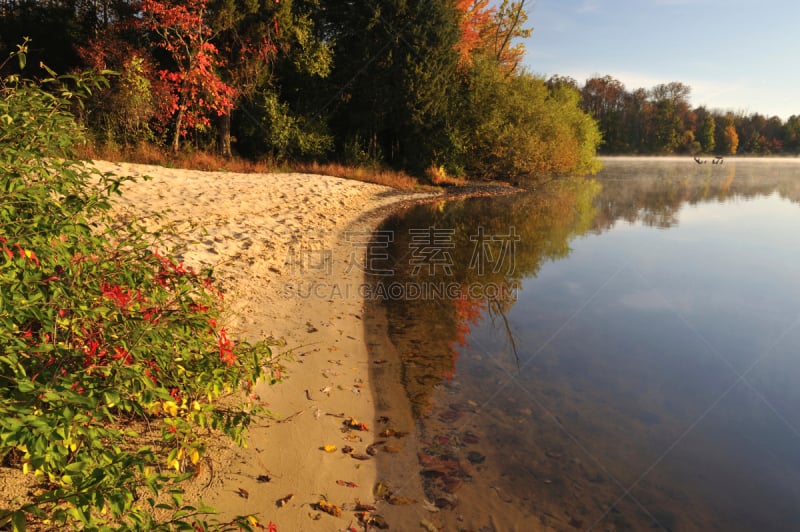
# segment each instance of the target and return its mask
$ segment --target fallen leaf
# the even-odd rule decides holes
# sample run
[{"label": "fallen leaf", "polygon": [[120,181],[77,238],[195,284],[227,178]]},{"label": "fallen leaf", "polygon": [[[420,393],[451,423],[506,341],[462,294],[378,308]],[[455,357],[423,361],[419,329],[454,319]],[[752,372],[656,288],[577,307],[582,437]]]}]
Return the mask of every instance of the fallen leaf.
[{"label": "fallen leaf", "polygon": [[256,480],[259,482],[264,483],[269,482],[271,481],[271,477],[269,475],[263,474],[258,476],[257,475]]},{"label": "fallen leaf", "polygon": [[406,505],[415,504],[416,500],[412,498],[404,496],[391,496],[387,499],[390,504],[395,505]]},{"label": "fallen leaf", "polygon": [[276,505],[280,508],[284,507],[286,505],[291,501],[295,494],[291,493],[286,496],[277,500]]},{"label": "fallen leaf", "polygon": [[356,483],[348,481],[341,480],[337,480],[336,483],[339,485],[347,487],[354,488],[358,487]]},{"label": "fallen leaf", "polygon": [[359,499],[355,499],[355,511],[359,512],[368,512],[375,511],[376,507],[372,505],[361,503]]},{"label": "fallen leaf", "polygon": [[432,502],[427,500],[428,499],[424,499],[422,503],[422,507],[427,511],[434,513],[439,512],[440,509]]},{"label": "fallen leaf", "polygon": [[342,509],[334,504],[330,503],[322,498],[316,505],[318,509],[336,517],[341,517],[342,513]]},{"label": "fallen leaf", "polygon": [[368,426],[364,423],[359,423],[355,418],[351,417],[349,419],[345,420],[344,424],[348,427],[357,430],[364,431],[368,431]]},{"label": "fallen leaf", "polygon": [[332,452],[336,451],[337,448],[336,445],[329,444],[322,447],[321,449],[328,453],[332,453]]},{"label": "fallen leaf", "polygon": [[388,529],[389,527],[385,519],[381,516],[377,514],[372,514],[374,515],[369,516],[365,521],[367,525],[375,527],[381,529]]},{"label": "fallen leaf", "polygon": [[249,492],[246,490],[242,488],[238,488],[237,493],[239,496],[246,499],[249,498]]},{"label": "fallen leaf", "polygon": [[342,448],[342,452],[346,454],[349,454],[353,452],[355,450],[350,446],[345,446]]},{"label": "fallen leaf", "polygon": [[362,460],[362,461],[371,459],[370,458],[370,456],[363,454],[357,453],[353,453],[355,454],[350,454],[351,457],[357,460]]},{"label": "fallen leaf", "polygon": [[386,499],[392,495],[393,490],[389,484],[382,480],[377,482],[375,486],[373,491],[377,498]]}]

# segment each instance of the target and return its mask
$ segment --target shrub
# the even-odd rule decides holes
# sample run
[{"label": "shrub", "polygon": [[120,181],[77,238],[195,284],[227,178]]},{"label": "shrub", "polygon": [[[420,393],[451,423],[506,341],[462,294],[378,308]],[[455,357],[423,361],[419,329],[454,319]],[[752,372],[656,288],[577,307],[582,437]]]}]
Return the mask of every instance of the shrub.
[{"label": "shrub", "polygon": [[[69,111],[76,89],[67,89],[67,82],[78,89],[91,89],[98,81],[74,76],[44,80],[48,90],[17,76],[0,79],[0,457],[7,463],[17,463],[25,475],[34,475],[37,486],[27,501],[0,511],[0,520],[21,531],[32,518],[58,528],[66,526],[89,530],[192,529],[209,509],[182,505],[180,483],[193,475],[189,470],[203,458],[204,447],[199,430],[219,430],[240,443],[257,407],[219,400],[279,369],[266,344],[234,343],[220,322],[221,295],[215,291],[210,273],[199,274],[152,249],[153,237],[136,228],[113,231],[106,211],[122,180],[99,172],[74,159],[73,145],[82,135]],[[134,427],[161,431],[158,445],[143,445]],[[153,516],[157,508],[168,512],[167,522],[157,523]],[[236,525],[249,529],[253,522],[245,519]]]},{"label": "shrub", "polygon": [[483,177],[509,180],[516,183],[534,180],[545,176],[594,173],[598,168],[595,153],[600,140],[597,124],[579,108],[579,93],[570,87],[549,89],[544,81],[524,72],[508,77],[499,71],[492,59],[476,58],[464,89],[465,111],[461,116],[459,126],[464,166],[469,173]]}]

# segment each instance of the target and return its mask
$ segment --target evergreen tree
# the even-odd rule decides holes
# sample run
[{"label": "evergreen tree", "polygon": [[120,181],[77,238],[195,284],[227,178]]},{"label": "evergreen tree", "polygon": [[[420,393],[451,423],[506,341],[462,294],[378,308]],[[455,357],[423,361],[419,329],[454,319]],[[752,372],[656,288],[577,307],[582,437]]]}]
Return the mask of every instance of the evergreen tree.
[{"label": "evergreen tree", "polygon": [[380,161],[419,172],[453,149],[448,129],[457,77],[458,59],[459,18],[453,3],[445,0],[393,0],[376,3],[366,0],[346,2],[327,0],[322,3],[326,36],[335,43],[330,101],[333,127],[341,147],[351,159]]}]

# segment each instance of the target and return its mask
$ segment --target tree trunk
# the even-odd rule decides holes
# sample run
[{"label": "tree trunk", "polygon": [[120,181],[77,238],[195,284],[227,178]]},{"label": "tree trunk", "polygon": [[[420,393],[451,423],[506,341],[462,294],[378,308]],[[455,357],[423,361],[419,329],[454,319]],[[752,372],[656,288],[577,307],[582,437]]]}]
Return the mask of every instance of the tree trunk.
[{"label": "tree trunk", "polygon": [[219,155],[225,158],[232,158],[231,139],[231,117],[230,113],[228,113],[219,117],[218,132],[218,145]]},{"label": "tree trunk", "polygon": [[172,146],[174,153],[177,154],[180,148],[180,139],[181,133],[182,123],[184,112],[181,106],[178,111],[176,119],[175,129]]}]

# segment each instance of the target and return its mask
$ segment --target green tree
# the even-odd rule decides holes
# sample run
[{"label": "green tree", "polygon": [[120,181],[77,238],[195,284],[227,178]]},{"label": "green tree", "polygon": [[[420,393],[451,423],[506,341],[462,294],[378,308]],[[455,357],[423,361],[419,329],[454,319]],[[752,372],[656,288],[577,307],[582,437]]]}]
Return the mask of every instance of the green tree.
[{"label": "green tree", "polygon": [[214,41],[227,65],[221,76],[238,91],[234,112],[222,115],[218,121],[218,149],[223,156],[231,156],[231,117],[235,116],[250,123],[236,131],[254,137],[244,142],[251,154],[267,151],[274,157],[320,155],[330,143],[320,136],[306,117],[293,108],[298,104],[292,87],[302,85],[305,89],[329,75],[332,65],[331,45],[318,36],[312,15],[318,6],[318,1],[288,0],[279,3],[272,0],[211,0],[209,4],[211,29],[214,33]]},{"label": "green tree", "polygon": [[653,127],[650,148],[657,153],[673,153],[681,144],[685,128],[683,119],[688,109],[688,99],[691,88],[679,82],[670,82],[672,83],[656,85],[650,92],[654,111],[653,116]]},{"label": "green tree", "polygon": [[595,122],[578,107],[580,96],[577,90],[567,86],[556,87],[551,91],[543,80],[526,73],[506,77],[492,58],[485,57],[476,61],[465,89],[465,107],[461,116],[460,131],[466,147],[464,157],[467,171],[484,177],[505,179],[520,182],[555,174],[588,173],[596,169],[595,151],[601,138]]},{"label": "green tree", "polygon": [[699,123],[697,135],[696,136],[698,141],[700,142],[701,150],[706,153],[713,153],[715,148],[715,122],[714,118],[704,107],[700,107],[694,112],[697,114]]},{"label": "green tree", "polygon": [[371,159],[420,172],[453,150],[450,129],[459,58],[455,48],[460,36],[459,15],[452,2],[444,0],[394,0],[377,3],[365,0],[346,2],[328,0],[322,3],[324,20],[323,27],[326,38],[334,42],[334,66],[329,87],[332,124],[341,149],[348,145],[355,146],[350,151],[366,153]]}]

